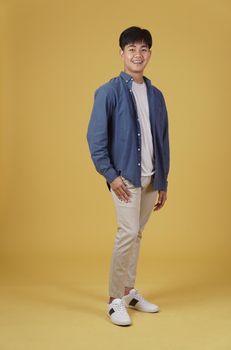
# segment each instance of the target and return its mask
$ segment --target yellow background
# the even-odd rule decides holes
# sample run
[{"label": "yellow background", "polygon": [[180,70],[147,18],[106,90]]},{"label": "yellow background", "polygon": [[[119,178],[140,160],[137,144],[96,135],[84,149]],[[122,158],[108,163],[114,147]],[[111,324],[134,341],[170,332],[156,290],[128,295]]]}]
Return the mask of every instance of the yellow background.
[{"label": "yellow background", "polygon": [[[65,283],[74,286],[73,300],[81,295],[81,286],[85,285],[84,297],[88,292],[92,305],[82,309],[80,333],[77,338],[77,328],[73,327],[73,333],[64,333],[71,343],[69,349],[90,347],[91,341],[101,342],[105,348],[122,343],[138,349],[145,339],[158,345],[157,349],[203,348],[228,349],[229,338],[226,332],[230,319],[230,259],[231,228],[230,219],[230,181],[231,177],[230,156],[231,143],[230,138],[230,53],[231,6],[229,1],[169,1],[118,1],[110,3],[106,1],[10,1],[1,1],[0,11],[1,41],[0,75],[1,117],[0,124],[1,226],[0,247],[3,296],[11,303],[9,295],[26,295],[24,302],[31,299],[26,291],[6,289],[13,285]],[[95,171],[85,137],[93,102],[94,91],[97,87],[120,73],[124,69],[119,53],[118,39],[121,32],[132,24],[149,29],[153,37],[152,56],[144,73],[164,94],[169,116],[170,154],[170,171],[167,203],[160,211],[153,213],[145,229],[138,269],[140,287],[154,289],[156,277],[160,286],[159,297],[162,292],[169,294],[162,304],[171,307],[176,297],[179,303],[170,318],[158,321],[159,314],[146,328],[147,333],[139,335],[134,342],[125,336],[144,324],[141,314],[133,328],[122,329],[112,325],[103,317],[107,298],[107,276],[116,227],[113,203],[104,178]],[[175,318],[179,321],[178,330],[184,327],[185,314],[179,319],[178,313],[183,294],[186,310],[191,299],[192,287],[202,286],[206,279],[208,289],[203,293],[198,314],[205,304],[208,293],[222,285],[222,289],[206,308],[212,312],[201,319],[203,325],[214,317],[225,294],[224,314],[208,329],[198,328],[195,339],[196,312],[184,337],[177,337]],[[66,343],[57,329],[61,324],[54,326],[52,334],[44,338],[32,332],[32,338],[39,349],[57,340],[56,348],[63,349]],[[23,314],[25,338],[15,324],[13,330],[18,350],[22,344],[27,345],[27,314]],[[94,298],[98,304],[97,311],[102,318],[84,329],[85,320],[91,323]],[[2,339],[6,349],[16,349],[7,332]],[[54,292],[44,290],[42,300],[53,303]],[[99,332],[88,338],[88,332],[103,326],[109,333]],[[166,344],[164,328],[170,336],[171,348]],[[18,306],[18,317],[20,321],[20,301],[17,296],[13,299]],[[71,332],[69,326],[70,315],[66,315],[66,332]],[[115,336],[114,343],[110,343],[110,332]],[[65,294],[62,303],[70,297]],[[72,305],[69,299],[67,310]],[[6,328],[11,335],[12,328]],[[15,321],[15,314],[10,314]]]}]

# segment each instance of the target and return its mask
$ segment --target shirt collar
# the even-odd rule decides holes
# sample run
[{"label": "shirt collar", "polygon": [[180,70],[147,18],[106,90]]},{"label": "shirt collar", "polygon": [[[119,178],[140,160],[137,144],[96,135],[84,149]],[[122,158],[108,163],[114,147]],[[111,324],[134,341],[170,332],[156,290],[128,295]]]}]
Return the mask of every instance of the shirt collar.
[{"label": "shirt collar", "polygon": [[[130,83],[130,81],[132,82],[134,80],[132,76],[132,75],[129,74],[124,71],[121,71],[120,74],[120,78],[121,76],[123,80],[124,79],[126,83]],[[147,78],[147,77],[143,75],[143,77],[146,83],[146,85],[151,85],[151,80]]]}]

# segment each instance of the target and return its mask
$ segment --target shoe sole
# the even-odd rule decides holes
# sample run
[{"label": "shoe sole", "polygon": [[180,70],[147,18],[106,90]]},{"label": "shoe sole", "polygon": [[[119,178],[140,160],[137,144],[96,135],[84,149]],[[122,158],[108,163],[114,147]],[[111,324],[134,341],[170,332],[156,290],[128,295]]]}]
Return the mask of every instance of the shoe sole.
[{"label": "shoe sole", "polygon": [[110,319],[112,323],[116,325],[125,327],[128,326],[132,325],[132,323],[127,324],[119,323],[114,322],[111,318],[109,314],[107,314],[108,318]]},{"label": "shoe sole", "polygon": [[152,311],[141,310],[137,308],[134,306],[130,305],[126,305],[126,307],[134,309],[138,311],[150,313],[156,313],[160,311],[160,309],[159,309]]}]

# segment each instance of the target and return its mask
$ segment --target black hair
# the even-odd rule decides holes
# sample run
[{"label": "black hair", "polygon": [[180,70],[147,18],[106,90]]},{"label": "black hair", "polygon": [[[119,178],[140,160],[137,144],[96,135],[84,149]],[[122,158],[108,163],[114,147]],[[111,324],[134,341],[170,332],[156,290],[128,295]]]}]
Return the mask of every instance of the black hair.
[{"label": "black hair", "polygon": [[152,38],[151,34],[147,29],[143,29],[139,27],[135,26],[133,26],[126,29],[120,34],[119,41],[119,45],[122,50],[124,50],[124,47],[129,44],[133,44],[136,42],[141,42],[143,41],[149,48],[150,49],[152,45]]}]

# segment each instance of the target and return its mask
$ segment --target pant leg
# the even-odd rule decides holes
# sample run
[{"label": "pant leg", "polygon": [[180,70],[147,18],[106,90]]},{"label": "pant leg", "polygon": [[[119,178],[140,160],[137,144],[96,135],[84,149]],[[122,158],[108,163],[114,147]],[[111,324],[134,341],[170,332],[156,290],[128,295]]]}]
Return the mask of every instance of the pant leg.
[{"label": "pant leg", "polygon": [[123,178],[124,181],[127,187],[131,192],[131,196],[128,203],[120,200],[111,188],[111,192],[115,207],[116,211],[117,221],[117,229],[111,261],[109,276],[109,296],[116,298],[121,298],[124,294],[124,290],[126,282],[128,269],[133,245],[138,233],[140,225],[140,211],[141,191],[141,187],[135,187],[132,183],[127,180]]},{"label": "pant leg", "polygon": [[134,242],[132,249],[128,271],[127,277],[125,285],[127,287],[134,287],[135,284],[137,265],[140,249],[140,244],[143,230],[153,210],[155,204],[158,198],[158,191],[153,190],[152,182],[154,178],[151,176],[141,176],[141,191],[140,214],[140,224],[138,234]]}]

